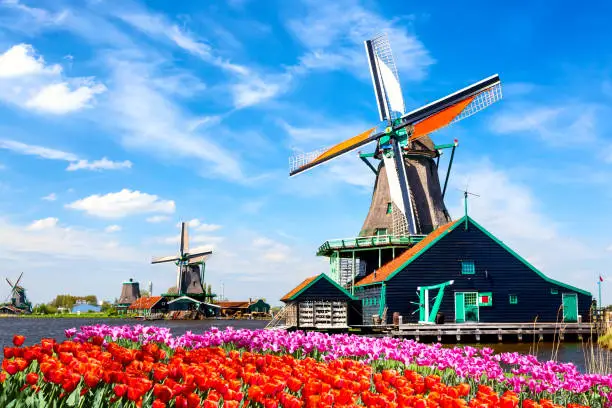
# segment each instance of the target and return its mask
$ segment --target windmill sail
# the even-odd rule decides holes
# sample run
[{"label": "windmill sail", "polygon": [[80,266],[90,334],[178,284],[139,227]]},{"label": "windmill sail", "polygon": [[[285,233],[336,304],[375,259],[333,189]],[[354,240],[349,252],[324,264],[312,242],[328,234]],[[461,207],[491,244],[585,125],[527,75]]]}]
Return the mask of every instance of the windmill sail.
[{"label": "windmill sail", "polygon": [[297,174],[323,163],[333,159],[341,155],[373,141],[380,137],[380,133],[374,131],[378,128],[374,127],[360,134],[335,145],[330,148],[320,150],[313,152],[301,154],[293,156],[289,159],[290,165],[290,176]]},{"label": "windmill sail", "polygon": [[405,107],[397,70],[386,34],[382,34],[371,40],[364,41],[367,56],[380,118],[381,121],[387,121],[398,117],[405,112]]},{"label": "windmill sail", "polygon": [[406,114],[402,116],[402,125],[414,125],[414,130],[410,140],[414,140],[438,130],[452,123],[459,121],[472,115],[484,109],[502,98],[501,83],[498,75],[496,74],[447,96]]},{"label": "windmill sail", "polygon": [[393,156],[387,157],[387,155],[383,156],[389,186],[389,190],[392,203],[400,210],[405,221],[407,231],[393,231],[393,235],[398,235],[415,234],[417,231],[415,217],[411,200],[409,184],[406,171],[405,163],[397,141],[393,141]]}]

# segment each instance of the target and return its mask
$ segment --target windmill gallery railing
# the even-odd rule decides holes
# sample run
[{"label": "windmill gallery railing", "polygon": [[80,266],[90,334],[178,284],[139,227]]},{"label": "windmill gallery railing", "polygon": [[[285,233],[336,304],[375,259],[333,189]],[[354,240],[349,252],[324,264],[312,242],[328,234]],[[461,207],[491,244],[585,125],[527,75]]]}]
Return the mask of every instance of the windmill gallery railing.
[{"label": "windmill gallery railing", "polygon": [[335,239],[329,240],[320,246],[317,253],[324,253],[331,250],[363,248],[399,245],[412,245],[422,240],[426,235],[395,236],[393,235],[376,235],[378,236],[355,237],[351,238]]}]

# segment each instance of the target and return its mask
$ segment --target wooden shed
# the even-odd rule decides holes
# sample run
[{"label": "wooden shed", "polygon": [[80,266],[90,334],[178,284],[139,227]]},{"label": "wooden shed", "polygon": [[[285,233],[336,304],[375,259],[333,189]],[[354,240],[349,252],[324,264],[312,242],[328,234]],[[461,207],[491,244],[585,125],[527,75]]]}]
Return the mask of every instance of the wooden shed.
[{"label": "wooden shed", "polygon": [[345,289],[335,282],[327,274],[320,274],[306,279],[280,299],[286,303],[285,312],[285,326],[289,327],[304,328],[331,329],[348,328],[354,315],[359,314],[360,310],[355,310],[357,298],[353,296]]},{"label": "wooden shed", "polygon": [[372,324],[372,315],[387,315],[386,322],[389,323],[394,312],[401,315],[404,323],[420,321],[419,306],[426,302],[431,308],[440,290],[430,290],[425,298],[420,298],[419,288],[445,286],[438,309],[447,322],[461,323],[466,322],[500,323],[511,322],[573,322],[589,320],[592,297],[591,293],[548,277],[472,219],[466,216],[438,228],[408,250],[357,282],[355,288],[355,295],[361,300],[363,307],[363,324]]},{"label": "wooden shed", "polygon": [[152,296],[148,297],[142,297],[138,299],[128,307],[128,312],[133,313],[144,316],[148,316],[153,314],[166,312],[168,308],[167,303],[167,298],[160,296]]}]

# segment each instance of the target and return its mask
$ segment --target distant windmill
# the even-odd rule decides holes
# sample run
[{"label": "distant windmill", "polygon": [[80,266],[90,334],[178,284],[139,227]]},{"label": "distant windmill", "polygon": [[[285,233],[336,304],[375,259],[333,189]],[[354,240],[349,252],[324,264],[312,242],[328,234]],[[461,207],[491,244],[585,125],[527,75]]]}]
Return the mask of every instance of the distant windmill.
[{"label": "distant windmill", "polygon": [[[359,235],[373,235],[389,230],[396,236],[425,234],[451,220],[443,201],[435,159],[440,156],[441,148],[456,148],[457,143],[436,146],[429,137],[431,133],[474,114],[502,98],[499,75],[494,75],[413,111],[406,113],[399,77],[387,36],[383,34],[364,42],[374,88],[380,119],[383,123],[329,148],[295,156],[290,159],[290,176],[298,174],[376,140],[377,145],[373,153],[360,154],[360,156],[376,174],[376,182],[369,212]],[[369,158],[381,160],[377,168],[370,164]]]},{"label": "distant windmill", "polygon": [[[188,223],[182,221],[181,226],[181,233],[179,253],[177,255],[155,258],[152,260],[152,264],[174,262],[178,266],[176,287],[178,295],[195,294],[206,294],[203,287],[205,262],[212,254],[212,247],[203,247],[195,249],[193,253],[189,253]],[[200,264],[202,269],[200,274]]]},{"label": "distant windmill", "polygon": [[24,287],[19,285],[20,282],[23,276],[23,271],[19,277],[14,284],[6,277],[6,281],[12,289],[10,295],[12,305],[20,309],[31,311],[31,304],[28,300],[25,291]]}]

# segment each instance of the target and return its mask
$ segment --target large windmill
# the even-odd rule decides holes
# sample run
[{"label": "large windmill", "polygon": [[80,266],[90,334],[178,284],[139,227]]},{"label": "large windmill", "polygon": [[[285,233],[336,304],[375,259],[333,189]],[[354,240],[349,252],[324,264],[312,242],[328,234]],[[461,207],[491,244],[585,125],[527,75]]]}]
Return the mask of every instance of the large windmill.
[{"label": "large windmill", "polygon": [[[370,209],[363,226],[360,235],[374,235],[384,231],[394,236],[423,235],[451,220],[444,204],[435,158],[439,157],[442,147],[453,147],[453,153],[457,144],[436,146],[430,138],[430,134],[450,124],[466,118],[501,99],[501,83],[497,74],[492,76],[406,114],[398,73],[387,36],[383,34],[364,42],[372,78],[380,119],[383,123],[329,148],[295,156],[290,159],[290,176],[298,174],[375,141],[376,145],[374,152],[359,155],[377,175]],[[367,158],[379,159],[381,163],[375,168]]]},{"label": "large windmill", "polygon": [[205,291],[203,287],[204,278],[205,262],[212,254],[212,248],[208,247],[202,247],[198,248],[192,253],[189,252],[189,247],[188,224],[185,222],[181,222],[181,232],[179,253],[176,255],[154,258],[152,264],[171,262],[175,262],[178,268],[176,285],[177,291],[179,296],[186,295],[205,295]]},{"label": "large windmill", "polygon": [[22,310],[26,311],[31,312],[31,303],[28,301],[24,287],[19,284],[23,276],[23,271],[19,277],[14,284],[6,277],[6,281],[11,288],[10,299],[11,297],[11,305]]}]

